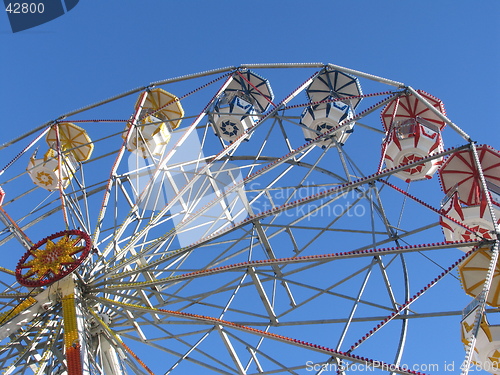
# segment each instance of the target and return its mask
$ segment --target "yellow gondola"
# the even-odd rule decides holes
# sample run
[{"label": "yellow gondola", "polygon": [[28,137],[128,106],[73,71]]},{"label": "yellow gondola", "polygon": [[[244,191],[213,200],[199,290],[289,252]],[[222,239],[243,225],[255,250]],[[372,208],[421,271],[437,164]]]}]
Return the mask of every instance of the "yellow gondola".
[{"label": "yellow gondola", "polygon": [[50,149],[45,153],[44,158],[36,159],[36,152],[31,156],[27,169],[27,171],[34,184],[48,191],[53,191],[62,186],[63,189],[68,186],[76,170],[75,162],[73,162],[71,156],[60,155],[60,161],[54,149]]},{"label": "yellow gondola", "polygon": [[[139,97],[135,105],[135,115],[136,127],[130,135],[127,144],[127,149],[132,152],[138,151],[144,159],[151,156],[161,156],[171,137],[172,130],[177,128],[180,124],[184,115],[184,111],[179,100],[176,96],[161,89],[155,89],[147,92],[145,99],[143,92]],[[130,123],[128,123],[123,136],[125,138],[130,127]]]},{"label": "yellow gondola", "polygon": [[[184,111],[178,97],[162,89],[157,88],[149,91],[142,107],[142,113],[140,114],[140,118],[146,117],[147,114],[153,114],[153,116],[158,118],[163,121],[167,122],[171,129],[175,129],[179,126],[184,115]],[[135,111],[139,110],[142,96],[141,94],[135,105]]]},{"label": "yellow gondola", "polygon": [[[94,146],[86,131],[80,127],[72,123],[59,123],[51,128],[46,136],[46,140],[49,146],[53,149],[57,149],[59,143],[61,151],[67,151],[72,154],[77,161],[82,162],[88,160],[92,153]],[[58,129],[58,138],[56,131],[56,125]]]},{"label": "yellow gondola", "polygon": [[[462,286],[467,294],[473,297],[477,297],[482,292],[486,277],[486,274],[490,264],[491,258],[491,252],[488,246],[479,249],[462,263],[459,267],[459,272]],[[488,293],[487,304],[494,307],[500,307],[500,268],[498,262],[495,268],[490,292]]]}]

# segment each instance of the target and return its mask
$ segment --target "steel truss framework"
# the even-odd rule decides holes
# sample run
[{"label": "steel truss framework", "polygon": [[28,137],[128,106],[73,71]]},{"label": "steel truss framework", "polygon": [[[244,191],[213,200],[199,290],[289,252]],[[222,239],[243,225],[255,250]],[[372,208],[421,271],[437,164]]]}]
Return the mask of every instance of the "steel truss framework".
[{"label": "steel truss framework", "polygon": [[[411,326],[419,321],[456,324],[458,341],[460,316],[467,300],[455,275],[456,266],[480,246],[492,247],[491,272],[498,257],[498,240],[445,243],[439,225],[441,192],[435,179],[405,184],[394,173],[465,148],[475,153],[475,145],[469,135],[429,104],[448,125],[448,136],[461,139],[461,145],[419,161],[387,170],[380,165],[383,132],[379,117],[381,109],[394,97],[407,94],[421,95],[411,87],[398,82],[330,64],[256,64],[224,68],[156,82],[66,114],[2,146],[2,160],[12,160],[0,172],[5,193],[0,211],[0,244],[6,256],[0,276],[4,291],[0,294],[0,366],[6,374],[136,374],[209,373],[232,374],[317,373],[334,368],[339,373],[351,373],[369,368],[377,373],[416,373],[408,364],[429,342],[435,323],[417,324],[421,343]],[[209,121],[214,102],[236,75],[248,69],[260,72],[273,85],[273,73],[292,75],[293,86],[282,90],[266,112],[257,114],[258,121],[231,144],[214,136]],[[31,184],[25,170],[33,149],[45,146],[44,135],[64,120],[85,128],[94,145],[93,157],[79,165],[68,188],[49,192]],[[364,89],[356,115],[308,143],[304,140],[300,114],[309,103],[303,91],[323,69],[334,69],[358,77]],[[30,288],[17,284],[14,270],[18,260],[35,243],[53,233],[75,228],[91,235],[92,252],[72,274],[47,286]],[[135,137],[140,143],[144,125],[138,115],[129,118],[136,96],[157,86],[176,94],[186,113],[163,155],[143,157],[126,149],[127,141]],[[324,149],[316,145],[330,134],[355,122],[355,131],[343,146],[333,140]],[[479,326],[493,272],[488,273],[475,322]],[[474,340],[464,353],[466,364],[471,362]],[[444,301],[443,294],[452,293],[463,297]],[[55,149],[60,162],[69,150]],[[491,217],[496,222],[492,201],[487,201]]]}]

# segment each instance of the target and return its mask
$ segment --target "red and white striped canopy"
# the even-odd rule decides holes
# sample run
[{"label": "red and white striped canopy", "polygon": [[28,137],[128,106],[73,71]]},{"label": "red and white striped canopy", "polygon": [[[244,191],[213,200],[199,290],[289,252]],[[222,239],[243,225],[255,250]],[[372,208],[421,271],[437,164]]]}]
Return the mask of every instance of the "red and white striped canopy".
[{"label": "red and white striped canopy", "polygon": [[[415,119],[419,117],[430,122],[435,125],[441,130],[446,126],[445,122],[418,98],[415,96],[410,94],[401,97],[397,97],[388,103],[381,113],[381,120],[386,131],[388,131],[392,123],[398,121],[409,119]],[[445,110],[443,102],[439,99],[421,90],[416,91],[423,97],[435,108],[445,116]]]},{"label": "red and white striped canopy", "polygon": [[[470,150],[464,150],[453,153],[449,156],[441,168],[439,172],[442,188],[446,194],[457,185],[460,201],[467,205],[480,205],[482,198],[482,189],[478,170],[474,161],[472,151]],[[482,170],[486,180],[496,185],[500,186],[500,152],[487,145],[477,146],[477,150]]]}]

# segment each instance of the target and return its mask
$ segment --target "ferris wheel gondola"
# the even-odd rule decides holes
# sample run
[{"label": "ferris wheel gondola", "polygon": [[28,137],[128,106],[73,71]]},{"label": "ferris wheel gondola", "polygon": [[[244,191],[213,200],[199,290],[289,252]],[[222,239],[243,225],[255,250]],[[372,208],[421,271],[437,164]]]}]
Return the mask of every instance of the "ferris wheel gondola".
[{"label": "ferris wheel gondola", "polygon": [[[454,153],[448,157],[445,163],[439,173],[443,190],[446,194],[455,189],[458,193],[461,202],[467,205],[479,205],[484,198],[485,193],[481,184],[478,168],[475,161],[471,150],[463,150]],[[487,188],[488,194],[496,194],[500,185],[500,152],[487,145],[482,145],[477,147],[477,151],[482,172],[487,183]]]},{"label": "ferris wheel gondola", "polygon": [[354,122],[349,120],[353,117],[355,109],[361,101],[362,90],[357,78],[337,70],[325,69],[315,77],[307,88],[306,93],[310,101],[312,102],[310,106],[306,107],[301,116],[301,122],[305,127],[303,130],[306,141],[312,140],[325,133],[331,133],[329,137],[325,137],[317,143],[323,147],[337,143],[343,145],[349,136],[353,132]]},{"label": "ferris wheel gondola", "polygon": [[[413,163],[444,151],[444,145],[441,132],[446,125],[445,121],[437,113],[446,114],[442,101],[421,90],[417,90],[418,96],[410,93],[394,98],[384,109],[381,114],[382,123],[387,133],[383,145],[383,160],[388,168]],[[431,178],[443,162],[443,157],[437,157],[409,168],[399,171],[396,175],[407,182]]]}]

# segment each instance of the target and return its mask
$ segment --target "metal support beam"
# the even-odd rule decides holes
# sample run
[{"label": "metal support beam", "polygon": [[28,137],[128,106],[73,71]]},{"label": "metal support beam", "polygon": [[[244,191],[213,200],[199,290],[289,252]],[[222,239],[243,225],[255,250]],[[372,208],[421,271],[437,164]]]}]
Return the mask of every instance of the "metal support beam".
[{"label": "metal support beam", "polygon": [[248,271],[253,281],[259,295],[262,301],[271,321],[272,325],[277,325],[278,321],[272,305],[271,304],[263,286],[255,271],[255,267],[248,267]]},{"label": "metal support beam", "polygon": [[0,207],[0,221],[2,222],[21,244],[24,247],[28,250],[33,246],[33,243],[17,224],[3,208],[4,207]]},{"label": "metal support beam", "polygon": [[237,370],[240,375],[245,375],[246,373],[238,356],[231,342],[230,341],[228,336],[221,325],[217,325],[216,327],[228,352],[232,359],[235,365]]}]

